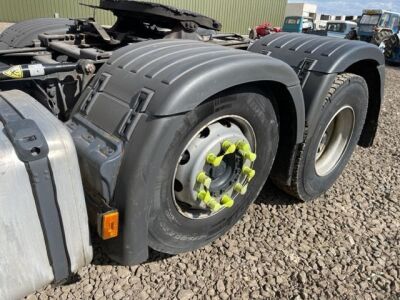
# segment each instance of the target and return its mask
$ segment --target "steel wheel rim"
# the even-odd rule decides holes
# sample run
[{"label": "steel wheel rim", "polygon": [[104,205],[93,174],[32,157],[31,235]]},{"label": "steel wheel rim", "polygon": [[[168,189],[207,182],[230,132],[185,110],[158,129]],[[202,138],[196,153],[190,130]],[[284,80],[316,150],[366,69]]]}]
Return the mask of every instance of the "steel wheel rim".
[{"label": "steel wheel rim", "polygon": [[[254,162],[244,158],[243,153],[237,147],[235,152],[224,156],[220,166],[215,169],[223,169],[222,165],[228,165],[223,175],[215,174],[215,178],[211,178],[212,173],[210,169],[214,169],[207,160],[210,153],[220,154],[224,152],[222,145],[224,141],[229,141],[235,145],[241,142],[247,143],[251,147],[251,151],[254,155],[256,151],[256,140],[255,133],[250,123],[240,116],[234,115],[226,115],[212,120],[195,133],[183,149],[176,165],[172,182],[172,194],[174,203],[180,214],[189,219],[206,219],[214,216],[228,208],[222,204],[222,197],[228,195],[235,203],[238,198],[243,195],[235,190],[236,184],[240,184],[247,189],[247,185],[250,184],[251,178],[242,172],[245,167],[253,170]],[[206,189],[215,200],[221,204],[221,209],[214,211],[203,201],[199,197],[199,193]],[[198,182],[198,175],[203,172],[212,179],[211,184],[207,189],[204,184]],[[212,188],[219,177],[224,177],[221,184],[225,188],[220,192]],[[236,174],[240,169],[240,175]],[[233,180],[232,184],[229,183]]]},{"label": "steel wheel rim", "polygon": [[315,160],[315,169],[317,174],[322,177],[330,174],[336,167],[342,158],[346,150],[350,140],[353,134],[355,121],[355,114],[353,109],[349,106],[345,106],[340,109],[329,122],[324,131],[324,133],[320,140],[316,151]]}]

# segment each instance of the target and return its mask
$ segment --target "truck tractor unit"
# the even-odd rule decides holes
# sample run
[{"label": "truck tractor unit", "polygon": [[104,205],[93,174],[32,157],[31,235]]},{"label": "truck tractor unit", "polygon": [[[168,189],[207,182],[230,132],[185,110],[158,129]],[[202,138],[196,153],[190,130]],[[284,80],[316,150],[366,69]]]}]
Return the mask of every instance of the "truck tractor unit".
[{"label": "truck tractor unit", "polygon": [[108,256],[120,265],[140,264],[149,258],[149,249],[172,255],[200,248],[223,235],[239,220],[257,197],[269,178],[286,193],[303,201],[313,200],[327,191],[342,173],[357,145],[370,148],[376,135],[384,88],[384,56],[377,46],[361,42],[294,33],[275,33],[250,43],[248,39],[236,34],[219,34],[222,25],[216,20],[188,11],[154,3],[120,0],[101,0],[97,8],[113,12],[117,20],[111,28],[102,26],[93,19],[38,19],[15,24],[0,34],[0,243],[0,299],[12,299],[22,297],[50,283],[63,283],[93,258],[89,230],[100,237],[98,242]]},{"label": "truck tractor unit", "polygon": [[362,41],[372,43],[378,46],[381,44],[384,39],[398,32],[399,30],[399,25],[400,13],[387,11],[378,9],[368,9],[363,11],[362,17],[359,23],[359,26],[357,32],[358,38]]}]

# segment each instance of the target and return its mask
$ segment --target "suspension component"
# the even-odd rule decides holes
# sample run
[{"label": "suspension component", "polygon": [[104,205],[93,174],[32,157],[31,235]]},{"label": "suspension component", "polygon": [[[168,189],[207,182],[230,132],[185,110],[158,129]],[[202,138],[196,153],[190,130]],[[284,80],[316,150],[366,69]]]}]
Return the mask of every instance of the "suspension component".
[{"label": "suspension component", "polygon": [[70,72],[78,69],[78,63],[62,63],[58,64],[30,64],[18,65],[12,66],[6,69],[0,69],[0,81],[7,80],[23,79],[42,76],[62,72]]}]

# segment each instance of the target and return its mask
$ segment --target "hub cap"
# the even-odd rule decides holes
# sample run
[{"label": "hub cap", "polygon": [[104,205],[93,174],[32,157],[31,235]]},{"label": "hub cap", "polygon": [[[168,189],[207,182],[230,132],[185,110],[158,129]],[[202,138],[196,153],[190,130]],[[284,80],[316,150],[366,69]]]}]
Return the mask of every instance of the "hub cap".
[{"label": "hub cap", "polygon": [[239,198],[246,193],[247,187],[255,175],[253,165],[256,158],[255,149],[256,145],[255,134],[250,124],[242,118],[237,116],[228,116],[214,120],[203,127],[189,142],[184,149],[177,164],[173,180],[174,202],[180,213],[190,219],[202,219],[210,217],[226,209],[231,209]]},{"label": "hub cap", "polygon": [[315,166],[316,172],[320,177],[330,174],[335,168],[341,159],[353,134],[355,118],[354,112],[352,108],[347,106],[339,110],[331,120],[326,128],[322,137],[319,143],[315,157]]}]

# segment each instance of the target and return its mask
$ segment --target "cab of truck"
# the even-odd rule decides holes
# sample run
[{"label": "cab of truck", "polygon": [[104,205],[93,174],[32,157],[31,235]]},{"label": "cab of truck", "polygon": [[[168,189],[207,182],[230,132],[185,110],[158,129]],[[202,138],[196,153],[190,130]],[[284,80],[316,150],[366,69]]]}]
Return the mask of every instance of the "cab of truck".
[{"label": "cab of truck", "polygon": [[356,29],[357,27],[357,23],[350,21],[333,21],[327,23],[327,27],[326,28],[327,32],[327,36],[331,37],[342,38],[344,39],[351,31]]},{"label": "cab of truck", "polygon": [[283,32],[291,32],[304,33],[306,32],[315,30],[316,27],[313,19],[308,17],[296,16],[289,16],[285,18],[285,19],[283,27]]},{"label": "cab of truck", "polygon": [[367,9],[363,11],[363,14],[359,23],[358,34],[359,38],[363,41],[370,42],[375,34],[378,32],[384,31],[390,33],[390,34],[398,32],[399,28],[400,12],[392,12],[379,9]]}]

